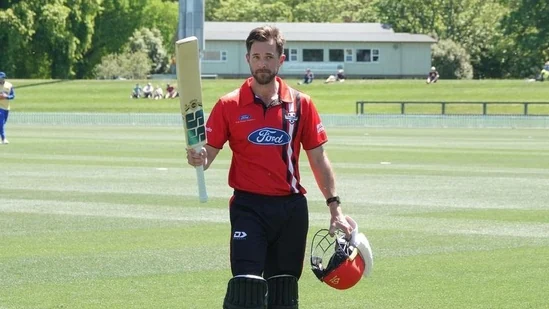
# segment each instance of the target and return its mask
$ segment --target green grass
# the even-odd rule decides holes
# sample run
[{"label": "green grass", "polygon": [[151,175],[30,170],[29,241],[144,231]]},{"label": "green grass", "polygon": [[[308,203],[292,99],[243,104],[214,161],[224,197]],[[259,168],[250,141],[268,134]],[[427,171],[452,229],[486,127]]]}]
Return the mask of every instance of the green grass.
[{"label": "green grass", "polygon": [[[84,308],[94,309],[169,308],[202,309],[220,308],[230,274],[228,255],[229,227],[227,205],[231,192],[226,179],[230,156],[228,147],[222,151],[206,175],[210,199],[206,205],[197,203],[195,172],[185,163],[182,127],[140,127],[32,126],[8,125],[11,144],[0,146],[2,184],[0,190],[0,308],[21,309]],[[344,211],[356,219],[372,244],[376,261],[372,275],[348,291],[336,291],[319,282],[308,268],[307,259],[300,283],[300,307],[308,309],[422,308],[543,308],[547,306],[546,282],[549,275],[549,197],[549,136],[546,130],[327,128],[331,140],[326,146],[335,170]],[[308,190],[311,223],[309,241],[316,230],[326,227],[329,217],[306,161],[301,161],[303,184]]]},{"label": "green grass", "polygon": [[486,209],[480,210],[457,210],[453,212],[450,211],[422,213],[413,214],[412,216],[432,218],[455,219],[459,218],[467,220],[471,219],[476,220],[490,220],[514,222],[518,222],[549,223],[549,209],[536,210],[508,209]]},{"label": "green grass", "polygon": [[[527,101],[548,102],[549,83],[527,83],[523,80],[441,81],[437,84],[427,85],[421,80],[349,80],[344,83],[328,84],[317,82],[310,85],[297,85],[297,80],[289,79],[290,84],[311,95],[321,113],[332,114],[355,114],[355,101],[362,100],[399,101],[471,101],[522,102]],[[135,100],[128,97],[136,82],[143,84],[148,81],[108,81],[86,80],[69,81],[47,80],[13,80],[16,90],[16,100],[12,103],[15,112],[77,112],[176,113],[180,110],[178,100]],[[241,85],[243,79],[230,79],[226,80],[203,80],[203,99],[206,110],[210,110],[219,97]],[[519,104],[489,105],[488,114],[522,114],[523,106]],[[482,114],[482,105],[452,105],[447,106],[447,114]],[[440,114],[441,109],[440,105],[415,104],[407,106],[407,113]],[[400,113],[400,104],[383,104],[381,105],[367,105],[366,113]],[[549,114],[549,105],[533,105],[529,107],[529,114]],[[172,81],[151,81],[165,88],[166,82],[176,83]]]}]

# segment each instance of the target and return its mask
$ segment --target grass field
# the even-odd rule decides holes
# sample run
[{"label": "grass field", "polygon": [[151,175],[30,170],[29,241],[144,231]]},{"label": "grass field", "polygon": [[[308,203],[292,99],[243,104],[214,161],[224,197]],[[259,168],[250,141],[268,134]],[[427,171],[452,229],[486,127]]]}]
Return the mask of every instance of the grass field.
[{"label": "grass field", "polygon": [[[229,227],[227,205],[231,192],[225,181],[230,156],[229,149],[224,150],[206,175],[210,200],[205,206],[197,203],[195,173],[186,165],[182,127],[86,127],[9,125],[11,144],[0,147],[1,174],[0,197],[0,309],[105,308],[113,309],[154,308],[219,309],[230,274],[228,262]],[[353,129],[327,128],[331,139],[327,146],[336,173],[344,211],[356,219],[369,238],[375,254],[375,266],[371,277],[363,280],[351,290],[336,291],[320,283],[308,268],[307,260],[300,284],[300,308],[310,309],[417,308],[548,308],[547,285],[549,275],[549,135],[547,130],[433,129]],[[135,110],[144,110],[144,103],[131,101],[125,97],[131,85],[110,83],[108,93],[120,93],[120,102],[107,104],[96,100],[110,97],[95,92],[94,82],[67,82],[63,93],[76,100],[77,89],[91,85],[84,104],[72,104],[63,97],[54,100],[46,85],[20,88],[16,105],[19,110],[76,110],[82,108],[110,110],[109,104],[136,105]],[[328,213],[305,162],[301,162],[304,186],[309,189],[311,220],[310,234],[328,225]],[[408,83],[410,98],[418,98],[414,87],[422,88],[426,97],[447,86],[442,83],[425,91],[424,85]],[[501,95],[515,84],[501,81],[499,94],[479,87],[476,94]],[[387,87],[378,81],[365,83],[362,97],[369,97],[370,87]],[[44,91],[52,107],[42,106],[36,91]],[[161,112],[172,112],[172,102],[146,102],[163,106]],[[531,99],[542,99],[540,87],[527,93]],[[507,92],[508,100],[519,96],[514,89]],[[235,86],[226,82],[218,90]]]},{"label": "grass field", "polygon": [[[355,114],[355,101],[363,100],[396,101],[400,100],[411,101],[475,101],[520,102],[528,101],[541,102],[548,102],[549,83],[527,83],[523,80],[493,80],[449,81],[443,80],[436,84],[427,85],[421,80],[349,80],[344,83],[324,84],[320,81],[309,85],[297,86],[297,80],[289,79],[289,83],[311,95],[321,113],[330,114]],[[13,112],[115,112],[138,113],[142,112],[163,113],[177,113],[179,109],[178,100],[134,100],[129,98],[131,90],[135,86],[136,81],[105,81],[88,80],[68,81],[46,80],[13,80],[17,98],[13,103]],[[243,79],[233,80],[203,80],[205,108],[208,112],[219,97],[241,85]],[[522,114],[523,108],[521,104],[491,105],[487,113],[494,114]],[[482,105],[448,105],[446,113],[451,114],[482,114]],[[440,114],[440,106],[419,104],[407,107],[407,113]],[[383,105],[367,106],[366,113],[400,113],[400,106],[395,104]],[[528,113],[549,115],[549,105],[530,105]],[[175,81],[151,81],[165,88],[165,82],[175,83]],[[137,81],[142,84],[148,81]]]}]

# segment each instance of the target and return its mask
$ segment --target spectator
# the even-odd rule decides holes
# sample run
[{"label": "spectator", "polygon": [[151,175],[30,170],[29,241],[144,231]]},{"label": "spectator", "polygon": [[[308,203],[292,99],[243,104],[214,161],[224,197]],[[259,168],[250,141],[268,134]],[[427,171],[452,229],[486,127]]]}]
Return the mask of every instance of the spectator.
[{"label": "spectator", "polygon": [[538,75],[533,78],[527,79],[527,82],[542,82],[548,80],[549,80],[549,61],[547,61]]},{"label": "spectator", "polygon": [[170,63],[170,73],[172,74],[176,74],[176,57],[174,56],[172,56]]},{"label": "spectator", "polygon": [[5,81],[7,75],[3,72],[0,72],[0,144],[7,144],[10,142],[6,139],[4,128],[6,123],[7,123],[10,110],[10,101],[14,99],[15,97],[14,89],[13,85],[9,82]]},{"label": "spectator", "polygon": [[547,61],[544,66],[539,75],[538,80],[538,81],[542,81],[549,80],[549,61]]},{"label": "spectator", "polygon": [[132,91],[130,98],[140,98],[142,95],[142,89],[140,85],[138,84],[136,84]]},{"label": "spectator", "polygon": [[162,99],[164,98],[163,91],[163,90],[159,85],[155,88],[154,92],[153,97],[155,100]]},{"label": "spectator", "polygon": [[437,82],[439,78],[439,74],[435,67],[433,66],[428,74],[428,76],[426,82],[428,84],[435,83]]},{"label": "spectator", "polygon": [[338,81],[340,82],[344,82],[346,77],[343,69],[339,69],[336,75],[330,75],[325,81],[325,83],[330,83]]},{"label": "spectator", "polygon": [[298,84],[309,84],[313,82],[314,78],[314,73],[308,68],[307,68],[302,82],[298,82]]},{"label": "spectator", "polygon": [[343,69],[339,69],[337,75],[337,81],[342,82],[346,79],[346,77],[344,73],[344,70]]},{"label": "spectator", "polygon": [[146,98],[152,98],[153,96],[154,88],[151,83],[147,83],[147,84],[143,89],[143,97]]},{"label": "spectator", "polygon": [[165,97],[166,99],[171,98],[175,98],[179,96],[178,92],[174,89],[176,88],[169,84],[167,84],[166,93]]}]

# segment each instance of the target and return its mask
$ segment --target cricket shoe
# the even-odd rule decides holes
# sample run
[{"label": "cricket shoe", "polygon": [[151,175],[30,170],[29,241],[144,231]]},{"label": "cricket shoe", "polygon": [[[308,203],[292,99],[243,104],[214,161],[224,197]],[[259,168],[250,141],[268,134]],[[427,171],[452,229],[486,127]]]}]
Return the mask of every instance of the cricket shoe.
[{"label": "cricket shoe", "polygon": [[9,144],[9,141],[7,139],[3,139],[2,142],[2,144]]}]

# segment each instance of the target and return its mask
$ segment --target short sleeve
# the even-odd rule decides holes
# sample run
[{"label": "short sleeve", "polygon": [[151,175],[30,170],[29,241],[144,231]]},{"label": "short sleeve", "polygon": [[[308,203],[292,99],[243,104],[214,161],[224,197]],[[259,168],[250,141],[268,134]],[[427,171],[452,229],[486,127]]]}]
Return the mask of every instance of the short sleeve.
[{"label": "short sleeve", "polygon": [[303,98],[302,103],[302,113],[303,127],[302,144],[304,149],[307,150],[313,149],[327,142],[328,138],[320,117],[314,104],[309,98]]},{"label": "short sleeve", "polygon": [[228,123],[225,117],[224,106],[222,101],[220,99],[214,106],[208,118],[206,125],[207,144],[213,147],[218,149],[222,149],[229,136]]}]

